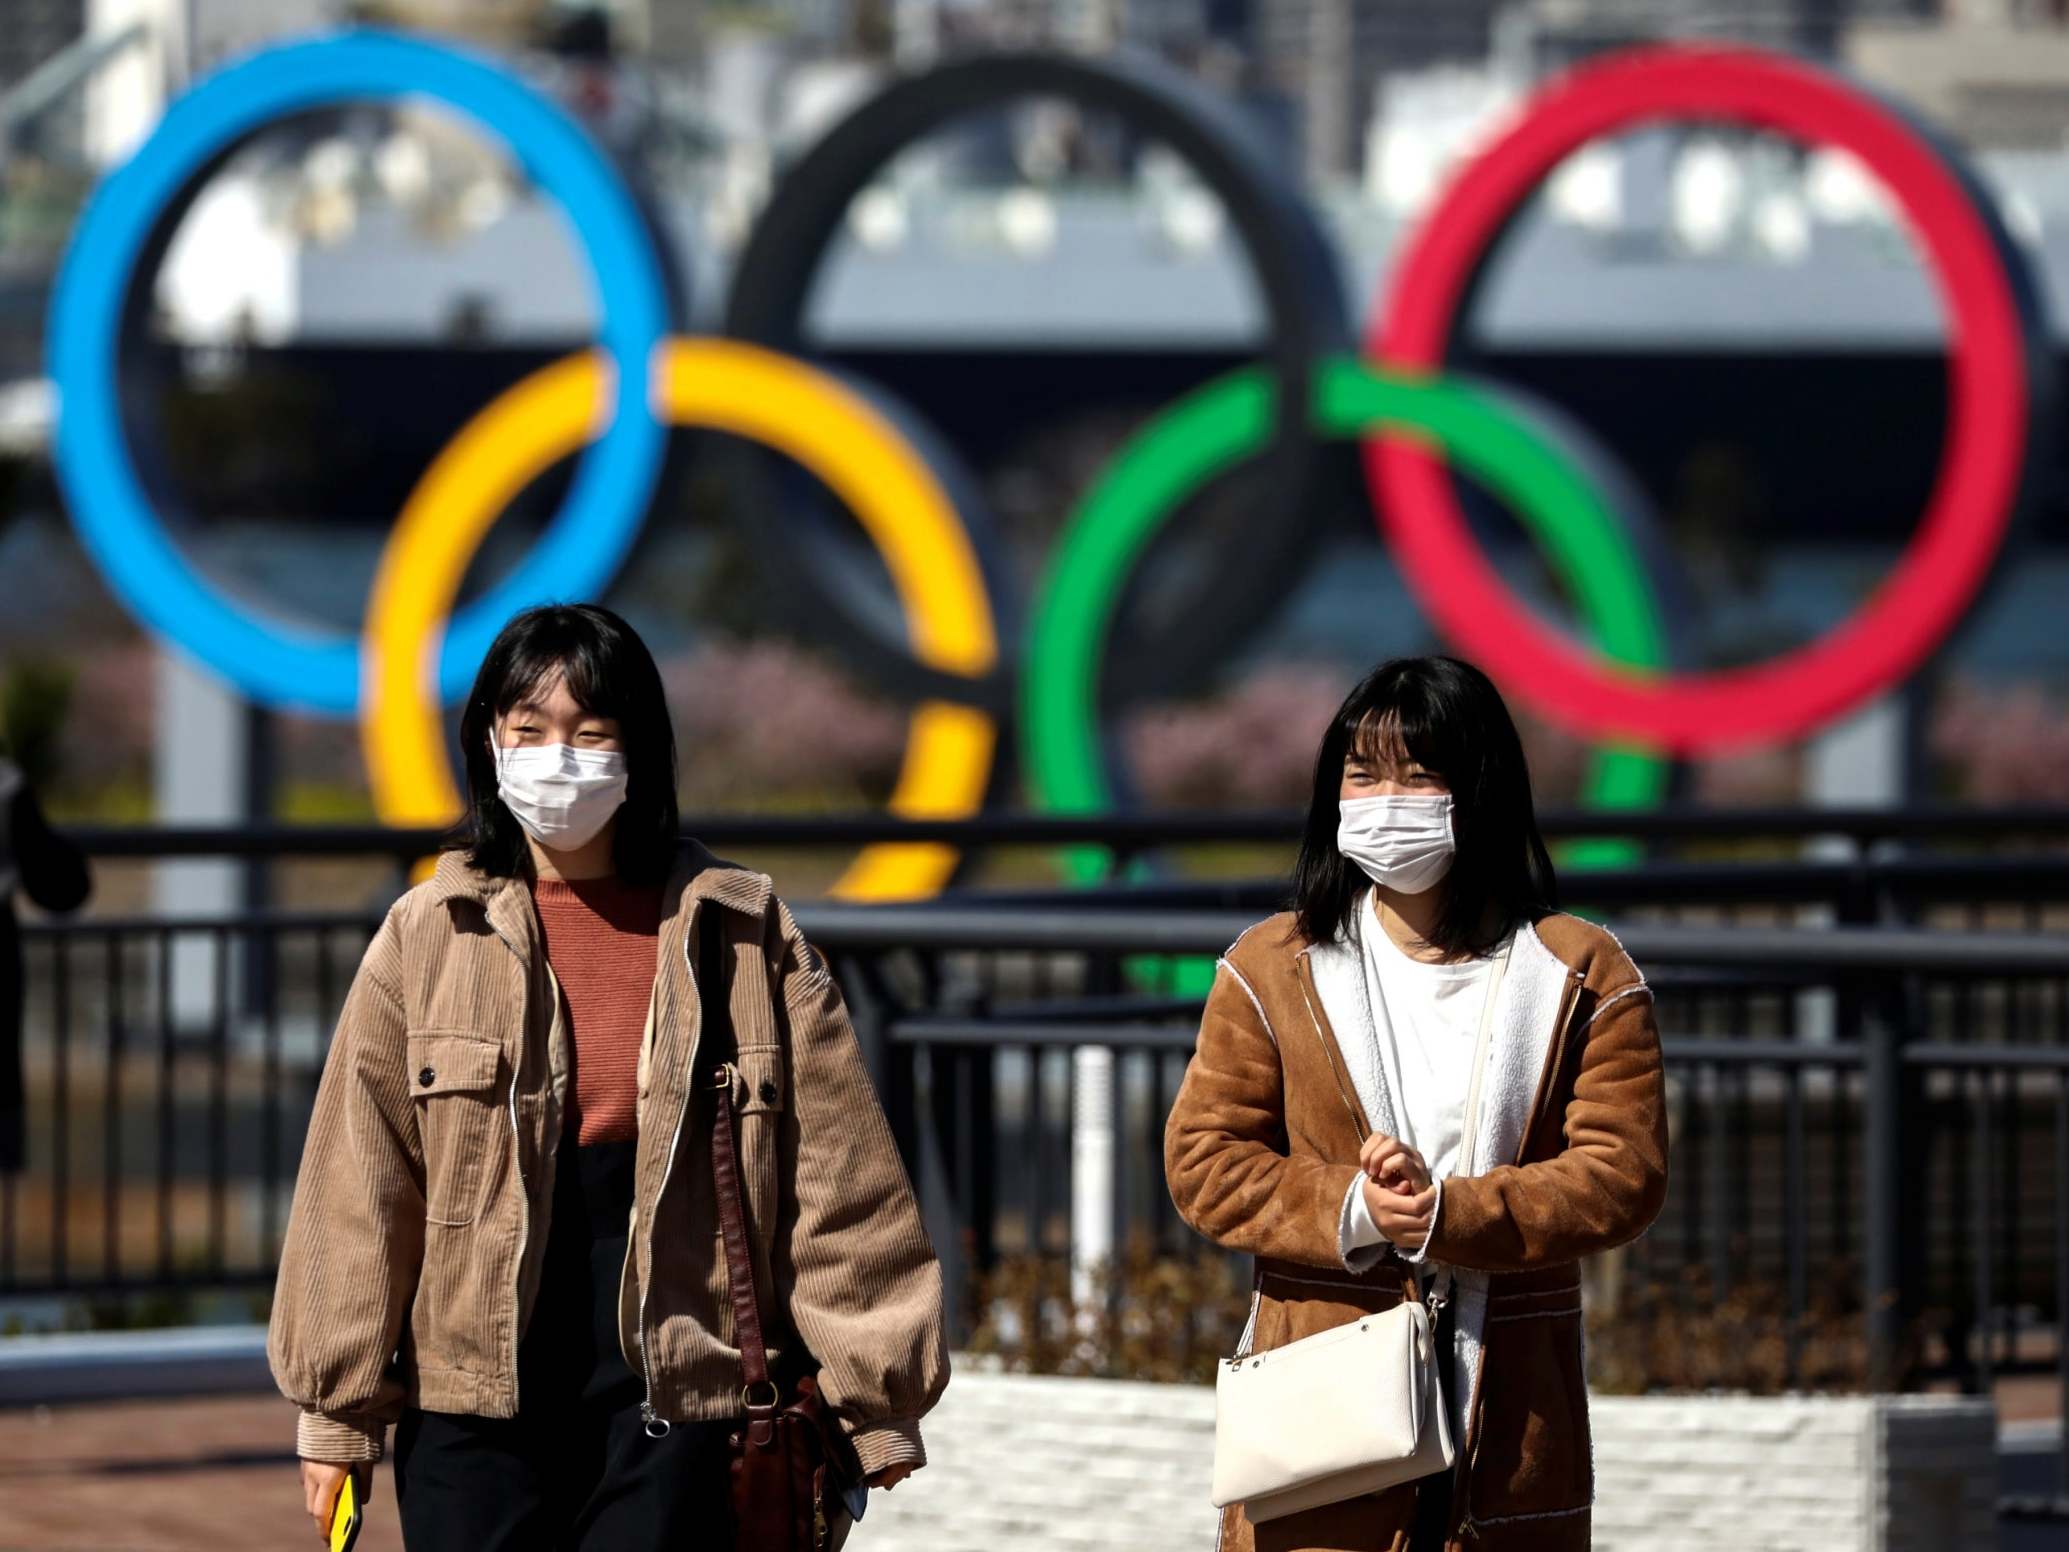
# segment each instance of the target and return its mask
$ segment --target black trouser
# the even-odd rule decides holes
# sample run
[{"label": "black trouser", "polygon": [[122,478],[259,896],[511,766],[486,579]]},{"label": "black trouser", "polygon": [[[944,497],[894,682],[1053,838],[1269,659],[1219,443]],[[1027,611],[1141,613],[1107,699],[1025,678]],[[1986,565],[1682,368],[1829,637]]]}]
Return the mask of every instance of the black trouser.
[{"label": "black trouser", "polygon": [[728,1490],[727,1422],[676,1424],[659,1440],[646,1435],[639,1412],[645,1385],[624,1361],[618,1337],[618,1295],[633,1189],[634,1142],[562,1145],[540,1289],[518,1353],[519,1414],[510,1420],[406,1408],[397,1425],[394,1444],[395,1484],[405,1543],[413,1552],[539,1552],[545,1548],[601,1552],[690,1547],[729,1549],[733,1536]]},{"label": "black trouser", "polygon": [[[1453,1469],[1422,1478],[1418,1485],[1415,1520],[1409,1541],[1409,1552],[1444,1552],[1457,1460]],[[1449,1409],[1453,1400],[1454,1302],[1444,1303],[1434,1331],[1432,1344],[1442,1395],[1441,1404]],[[1463,1452],[1464,1440],[1454,1436],[1454,1451]]]}]

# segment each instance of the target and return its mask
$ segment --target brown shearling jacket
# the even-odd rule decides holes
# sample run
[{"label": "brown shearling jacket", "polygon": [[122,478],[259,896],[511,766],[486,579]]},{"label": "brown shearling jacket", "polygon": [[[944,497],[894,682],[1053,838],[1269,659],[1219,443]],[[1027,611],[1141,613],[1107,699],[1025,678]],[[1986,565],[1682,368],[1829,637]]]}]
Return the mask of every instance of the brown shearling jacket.
[{"label": "brown shearling jacket", "polygon": [[[1582,919],[1555,912],[1526,926],[1538,991],[1521,1005],[1519,1030],[1545,1051],[1517,1152],[1473,1177],[1444,1180],[1426,1259],[1489,1274],[1473,1406],[1457,1454],[1447,1546],[1489,1552],[1575,1552],[1589,1545],[1593,1474],[1583,1363],[1578,1259],[1634,1239],[1656,1216],[1665,1196],[1667,1140],[1663,1066],[1650,989],[1611,933]],[[1168,1185],[1181,1216],[1214,1243],[1257,1256],[1258,1283],[1250,1351],[1264,1351],[1415,1298],[1414,1272],[1395,1254],[1354,1272],[1342,1251],[1339,1220],[1368,1126],[1316,988],[1307,940],[1288,911],[1253,926],[1220,961],[1193,1057],[1166,1127]],[[1405,1548],[1416,1511],[1413,1484],[1253,1525],[1236,1505],[1223,1512],[1221,1546],[1234,1552]]]},{"label": "brown shearling jacket", "polygon": [[[320,1080],[289,1217],[269,1328],[268,1357],[278,1385],[300,1408],[298,1454],[330,1462],[379,1459],[385,1430],[406,1404],[499,1418],[517,1413],[516,1349],[535,1300],[554,1189],[555,1152],[572,1084],[572,1041],[524,880],[486,875],[449,850],[430,879],[400,896],[370,943],[347,996]],[[721,862],[699,843],[685,841],[664,891],[656,974],[638,1066],[635,1202],[620,1295],[620,1342],[654,1417],[702,1421],[736,1414],[742,1381],[712,1179],[708,1101],[698,1094],[700,1010],[691,951],[713,913],[728,957],[737,1145],[772,1367],[803,1345],[821,1364],[820,1383],[866,1471],[925,1459],[918,1424],[948,1381],[940,1272],[835,981],[763,874]]]}]

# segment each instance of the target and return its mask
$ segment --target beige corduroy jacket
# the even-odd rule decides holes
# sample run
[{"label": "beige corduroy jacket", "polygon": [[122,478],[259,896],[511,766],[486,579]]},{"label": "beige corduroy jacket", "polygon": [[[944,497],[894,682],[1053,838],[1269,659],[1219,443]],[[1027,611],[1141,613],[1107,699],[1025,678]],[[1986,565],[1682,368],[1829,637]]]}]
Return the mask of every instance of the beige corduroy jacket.
[{"label": "beige corduroy jacket", "polygon": [[[310,1460],[374,1460],[403,1405],[510,1418],[519,1406],[515,1355],[537,1292],[560,1133],[573,1075],[567,1021],[524,880],[487,876],[450,851],[388,911],[354,978],[322,1072],[287,1227],[269,1330],[268,1357],[281,1390],[301,1407],[297,1452]],[[738,1146],[772,1366],[805,1347],[865,1471],[925,1459],[917,1423],[948,1382],[939,1269],[836,983],[764,875],[721,862],[696,841],[684,842],[664,893],[654,985],[638,1067],[635,1200],[620,1296],[620,1343],[656,1417],[708,1421],[738,1412],[741,1376],[713,1187],[692,949],[713,910],[728,954]]]}]

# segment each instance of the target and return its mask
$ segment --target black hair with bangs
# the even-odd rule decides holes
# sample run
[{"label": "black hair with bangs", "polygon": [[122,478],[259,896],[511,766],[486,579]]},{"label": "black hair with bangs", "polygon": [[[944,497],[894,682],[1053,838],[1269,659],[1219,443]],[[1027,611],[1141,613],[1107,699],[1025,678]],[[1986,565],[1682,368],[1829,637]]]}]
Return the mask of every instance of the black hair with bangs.
[{"label": "black hair with bangs", "polygon": [[1339,797],[1346,758],[1354,752],[1372,754],[1396,736],[1406,753],[1445,781],[1453,797],[1454,860],[1442,884],[1447,896],[1429,941],[1450,955],[1485,951],[1512,927],[1556,909],[1556,878],[1535,818],[1526,761],[1516,728],[1495,685],[1478,667],[1448,655],[1395,658],[1375,667],[1348,693],[1324,734],[1314,768],[1312,795],[1292,885],[1298,930],[1312,942],[1327,942],[1346,933],[1368,877],[1338,849]]},{"label": "black hair with bangs", "polygon": [[617,875],[629,883],[662,881],[672,865],[680,836],[675,739],[659,672],[645,643],[617,613],[593,603],[533,607],[514,616],[496,637],[482,663],[460,720],[460,740],[469,794],[468,809],[445,843],[445,849],[466,849],[471,865],[494,876],[516,877],[528,870],[530,855],[523,828],[500,797],[491,742],[496,721],[564,674],[570,694],[586,712],[618,721],[628,776],[625,800],[617,813],[612,848]]}]

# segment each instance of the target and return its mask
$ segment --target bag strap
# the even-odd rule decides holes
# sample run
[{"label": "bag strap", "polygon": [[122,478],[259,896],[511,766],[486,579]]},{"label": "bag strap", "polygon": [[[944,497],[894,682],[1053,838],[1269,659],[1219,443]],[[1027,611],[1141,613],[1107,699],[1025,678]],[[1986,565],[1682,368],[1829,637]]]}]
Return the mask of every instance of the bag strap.
[{"label": "bag strap", "polygon": [[709,924],[699,940],[699,998],[703,1027],[699,1044],[710,1059],[700,1063],[710,1074],[715,1096],[712,1130],[713,1175],[742,1370],[742,1398],[757,1433],[771,1425],[779,1398],[771,1380],[755,1282],[753,1260],[747,1239],[733,1104],[734,1045],[730,1025],[721,927]]},{"label": "bag strap", "polygon": [[[1479,1140],[1482,1130],[1480,1115],[1483,1077],[1491,1044],[1496,1002],[1514,942],[1512,931],[1496,954],[1489,971],[1471,1065],[1468,1088],[1462,1118],[1462,1143],[1457,1175],[1468,1176],[1476,1172]],[[1444,1266],[1433,1281],[1431,1292],[1432,1314],[1448,1300],[1453,1280],[1451,1269]]]}]

